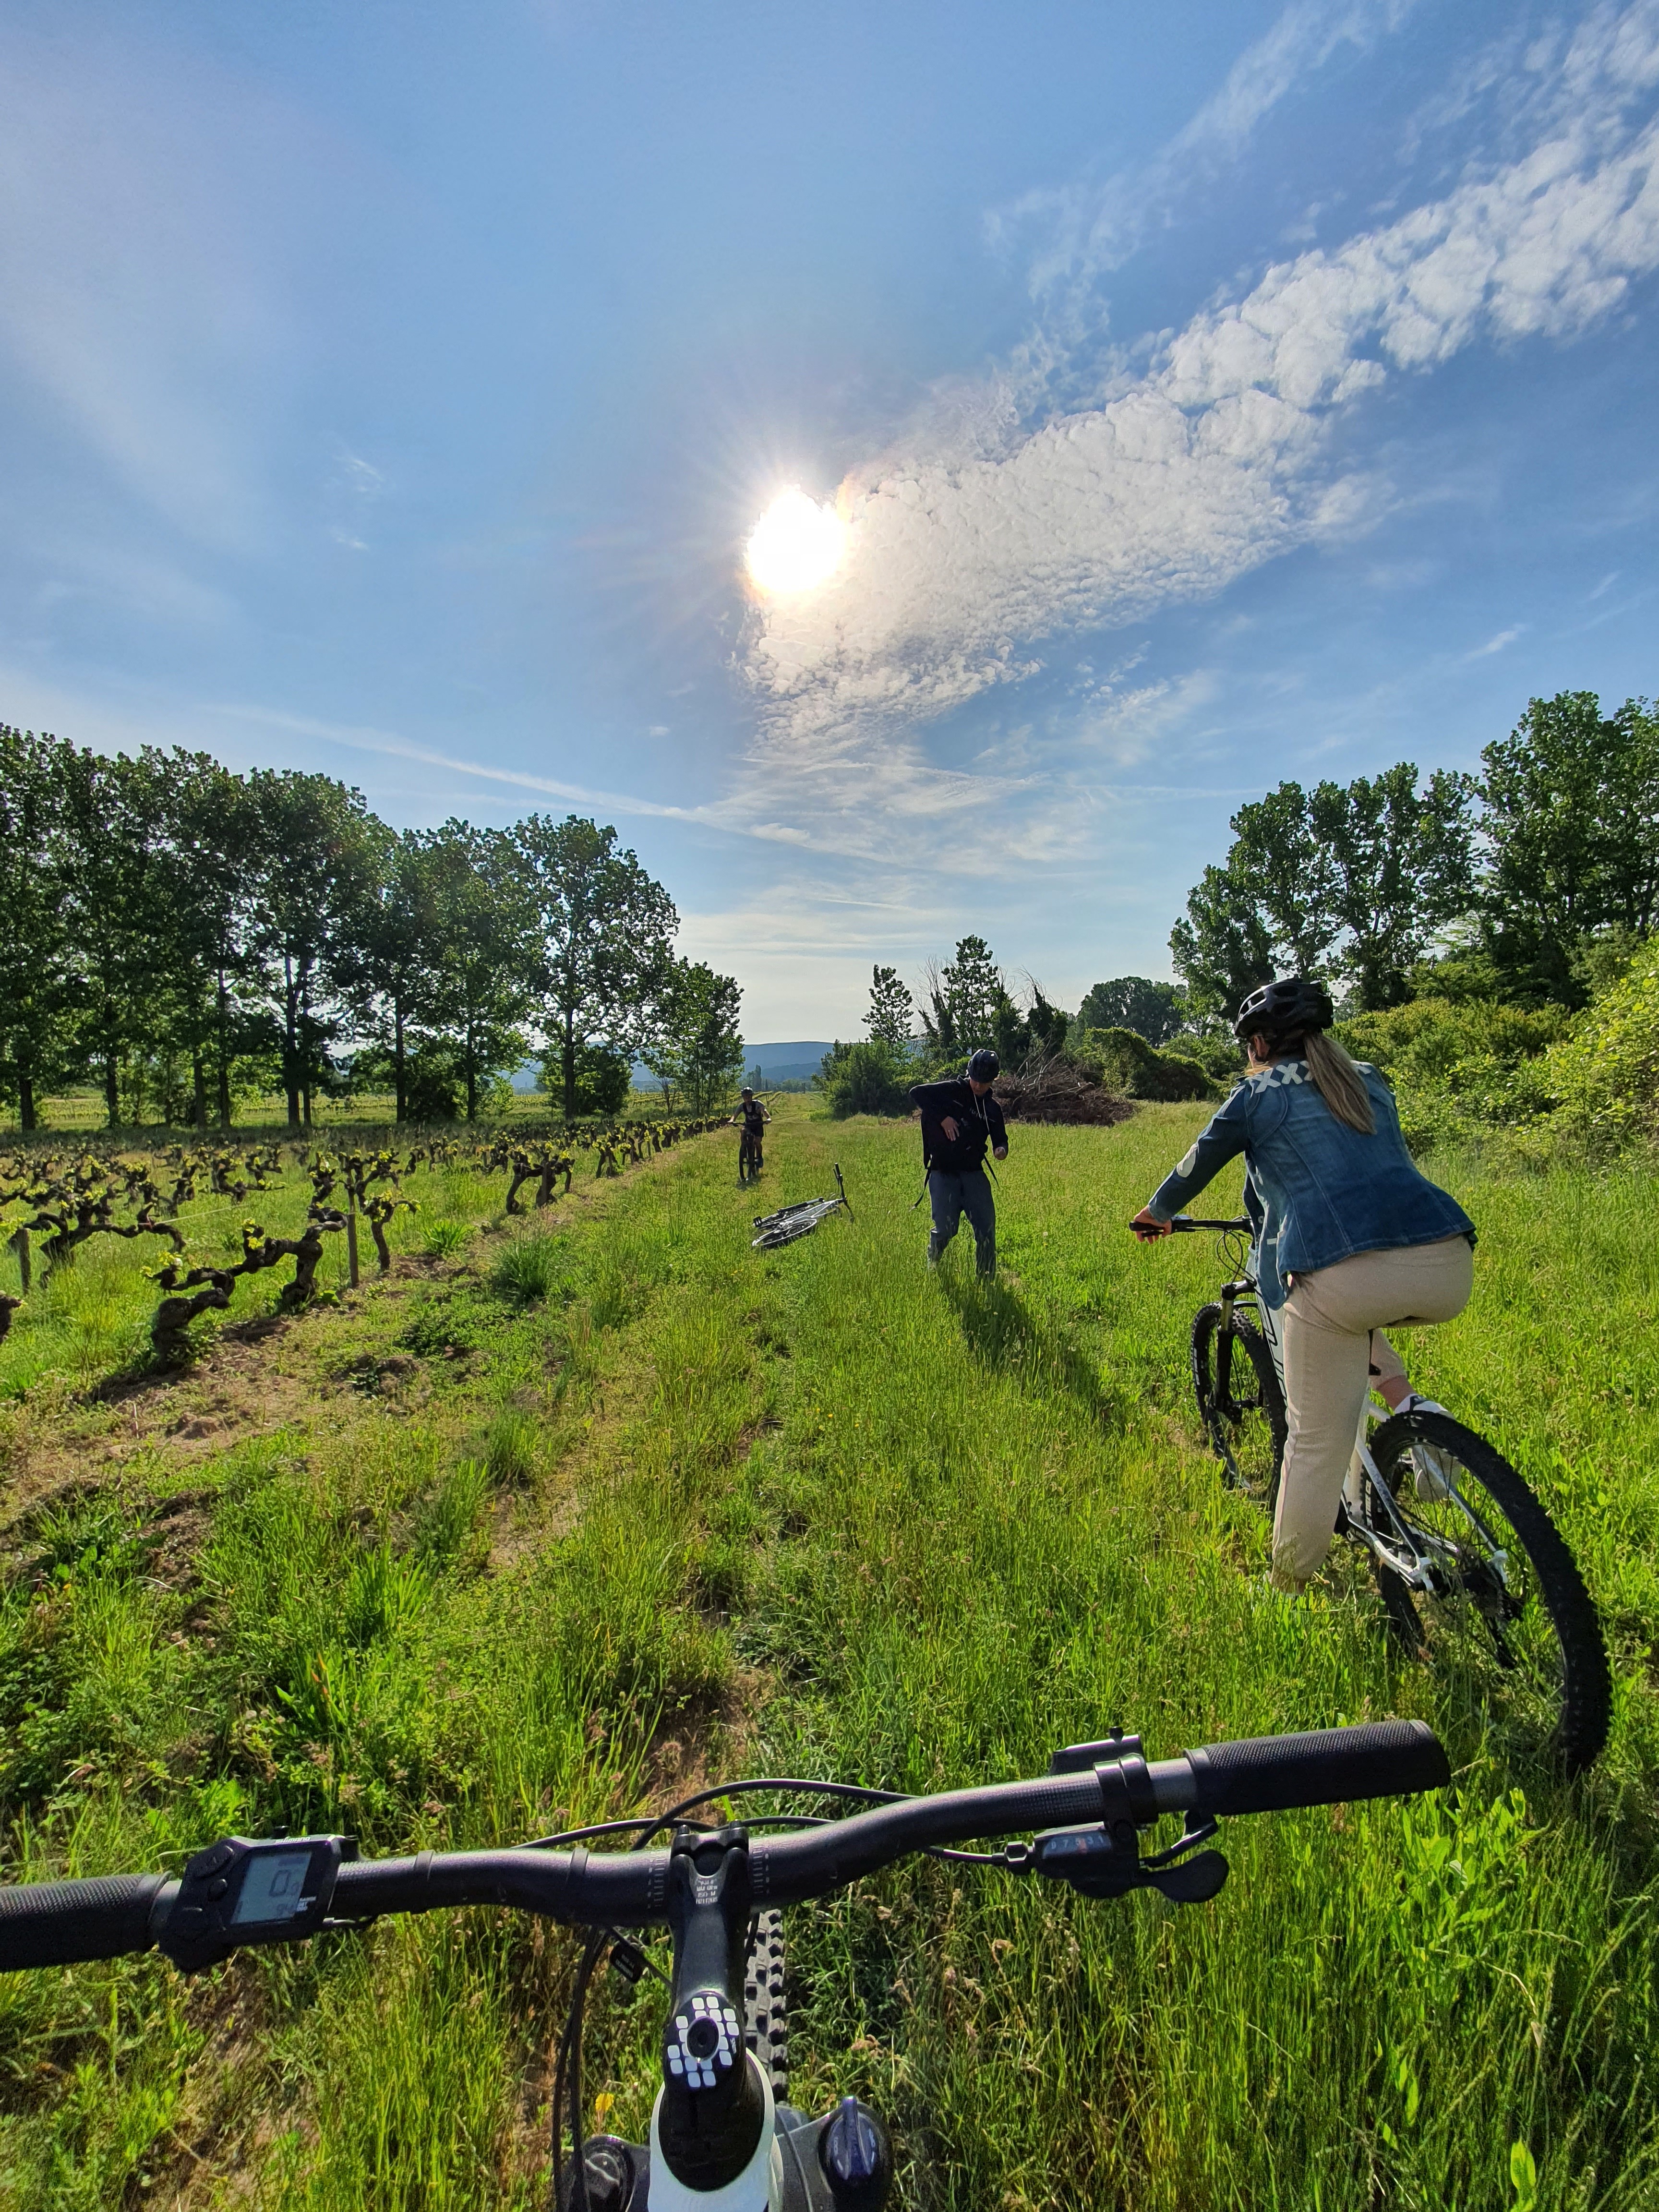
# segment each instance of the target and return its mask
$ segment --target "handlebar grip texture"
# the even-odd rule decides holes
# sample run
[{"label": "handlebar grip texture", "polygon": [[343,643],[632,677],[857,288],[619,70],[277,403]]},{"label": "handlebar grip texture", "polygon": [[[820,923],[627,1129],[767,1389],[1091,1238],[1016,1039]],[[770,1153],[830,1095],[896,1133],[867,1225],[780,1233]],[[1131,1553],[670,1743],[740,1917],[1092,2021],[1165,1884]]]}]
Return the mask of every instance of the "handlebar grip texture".
[{"label": "handlebar grip texture", "polygon": [[1445,1753],[1432,1730],[1421,1722],[1397,1719],[1352,1727],[1208,1746],[1188,1753],[1197,1785],[1198,1808],[1219,1818],[1417,1792],[1448,1784],[1451,1774]]},{"label": "handlebar grip texture", "polygon": [[0,1888],[0,1972],[99,1960],[146,1951],[153,1946],[149,1918],[155,1899],[167,1885],[166,1876],[153,1875],[118,1875]]}]

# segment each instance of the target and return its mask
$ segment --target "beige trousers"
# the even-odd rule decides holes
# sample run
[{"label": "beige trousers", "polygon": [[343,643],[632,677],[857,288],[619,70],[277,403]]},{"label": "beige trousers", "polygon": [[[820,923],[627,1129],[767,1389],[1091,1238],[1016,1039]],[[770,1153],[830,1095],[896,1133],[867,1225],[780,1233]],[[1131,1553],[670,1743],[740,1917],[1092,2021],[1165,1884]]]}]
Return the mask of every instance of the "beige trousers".
[{"label": "beige trousers", "polygon": [[1289,1427],[1273,1529],[1273,1579],[1279,1586],[1298,1588],[1310,1578],[1326,1557],[1373,1372],[1397,1376],[1404,1371],[1384,1339],[1380,1357],[1372,1351],[1373,1334],[1389,1327],[1449,1322],[1466,1306],[1473,1287],[1473,1251],[1461,1234],[1431,1244],[1370,1251],[1297,1278],[1279,1317]]}]

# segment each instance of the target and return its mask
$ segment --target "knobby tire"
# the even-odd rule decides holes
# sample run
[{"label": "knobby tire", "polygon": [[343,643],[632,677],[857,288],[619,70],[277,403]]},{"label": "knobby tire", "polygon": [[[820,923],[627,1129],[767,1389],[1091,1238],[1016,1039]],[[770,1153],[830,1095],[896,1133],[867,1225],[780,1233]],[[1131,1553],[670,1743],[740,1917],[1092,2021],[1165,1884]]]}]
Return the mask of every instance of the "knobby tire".
[{"label": "knobby tire", "polygon": [[787,2101],[788,2081],[787,1998],[785,1988],[785,1949],[781,1911],[771,1910],[760,1912],[751,1923],[744,1979],[745,2042],[770,2080],[775,2101],[781,2105]]},{"label": "knobby tire", "polygon": [[[1599,1617],[1571,1551],[1545,1508],[1514,1468],[1489,1442],[1448,1415],[1416,1411],[1395,1415],[1375,1429],[1370,1443],[1373,1458],[1404,1519],[1458,1542],[1465,1565],[1461,1584],[1436,1597],[1414,1592],[1395,1571],[1377,1562],[1377,1578],[1391,1620],[1403,1639],[1462,1670],[1477,1697],[1489,1690],[1488,1705],[1510,1705],[1527,1735],[1543,1730],[1568,1772],[1580,1771],[1595,1759],[1605,1742],[1611,1716],[1611,1677]],[[1436,1448],[1456,1462],[1455,1490],[1504,1549],[1509,1559],[1510,1596],[1485,1563],[1485,1546],[1456,1503],[1443,1497],[1420,1498],[1413,1443]]]},{"label": "knobby tire", "polygon": [[1191,1372],[1200,1413],[1228,1484],[1259,1501],[1271,1517],[1275,1510],[1287,1429],[1283,1395],[1269,1346],[1256,1326],[1236,1310],[1229,1327],[1223,1328],[1221,1304],[1211,1302],[1195,1316],[1191,1335]]}]

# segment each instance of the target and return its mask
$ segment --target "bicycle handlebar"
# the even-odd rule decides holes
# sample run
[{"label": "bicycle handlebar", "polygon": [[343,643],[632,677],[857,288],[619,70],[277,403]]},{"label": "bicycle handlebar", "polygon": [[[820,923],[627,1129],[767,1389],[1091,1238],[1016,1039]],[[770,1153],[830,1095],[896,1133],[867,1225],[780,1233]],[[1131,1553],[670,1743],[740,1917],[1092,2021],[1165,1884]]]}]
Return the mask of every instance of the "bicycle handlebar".
[{"label": "bicycle handlebar", "polygon": [[[1198,1218],[1177,1213],[1170,1218],[1166,1226],[1171,1232],[1248,1231],[1254,1226],[1247,1215],[1228,1219]],[[1139,1233],[1144,1233],[1140,1224],[1132,1220],[1127,1226]]]},{"label": "bicycle handlebar", "polygon": [[[775,1907],[830,1893],[925,1847],[1118,1818],[1127,1803],[1139,1826],[1170,1811],[1213,1818],[1419,1792],[1449,1781],[1446,1753],[1422,1722],[1393,1720],[1342,1729],[1211,1745],[1168,1760],[1106,1759],[1093,1769],[900,1801],[798,1833],[750,1841],[750,1863],[755,1905]],[[507,1848],[341,1863],[332,1890],[331,1923],[466,1905],[509,1906],[596,1928],[666,1923],[667,1850],[590,1853]],[[149,1874],[0,1887],[0,1972],[143,1953],[167,1936],[179,1882]]]}]

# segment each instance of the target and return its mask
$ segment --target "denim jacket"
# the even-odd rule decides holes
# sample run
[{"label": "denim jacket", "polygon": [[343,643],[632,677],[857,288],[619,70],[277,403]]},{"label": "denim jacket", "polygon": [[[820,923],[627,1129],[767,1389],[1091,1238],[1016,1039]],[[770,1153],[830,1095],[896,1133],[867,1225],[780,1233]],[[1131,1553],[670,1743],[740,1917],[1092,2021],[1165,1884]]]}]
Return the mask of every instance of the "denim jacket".
[{"label": "denim jacket", "polygon": [[1149,1210],[1162,1221],[1172,1218],[1242,1149],[1247,1162],[1246,1205],[1255,1226],[1256,1274],[1263,1299],[1271,1309],[1284,1304],[1285,1275],[1315,1271],[1362,1252],[1434,1243],[1461,1234],[1474,1241],[1474,1228],[1460,1205],[1419,1172],[1404,1144],[1393,1093],[1375,1067],[1359,1064],[1377,1124],[1373,1136],[1353,1131],[1330,1112],[1302,1059],[1287,1059],[1244,1078],[1150,1200]]}]

